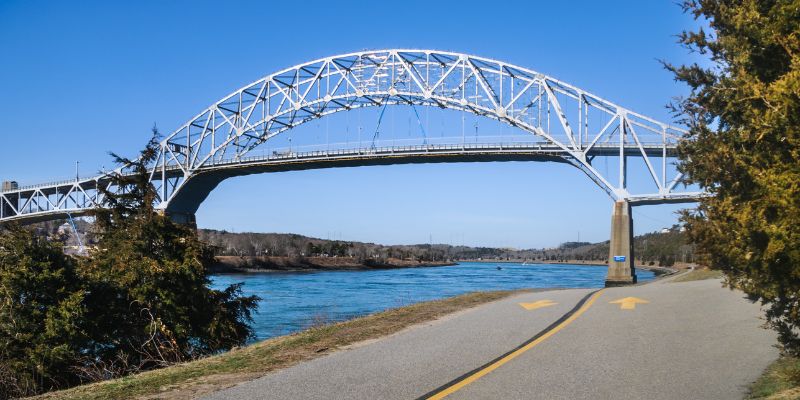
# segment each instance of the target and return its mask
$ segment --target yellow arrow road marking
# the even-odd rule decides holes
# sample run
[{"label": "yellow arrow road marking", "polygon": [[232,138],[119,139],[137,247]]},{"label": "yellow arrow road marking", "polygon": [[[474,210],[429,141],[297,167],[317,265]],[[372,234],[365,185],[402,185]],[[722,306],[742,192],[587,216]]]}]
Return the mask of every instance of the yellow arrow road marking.
[{"label": "yellow arrow road marking", "polygon": [[636,308],[636,304],[645,304],[649,303],[649,301],[642,299],[634,297],[627,297],[623,298],[609,302],[611,304],[620,304],[620,309],[625,310],[633,310]]},{"label": "yellow arrow road marking", "polygon": [[556,303],[551,300],[539,300],[539,301],[528,303],[519,303],[519,305],[527,310],[533,310],[546,307],[551,306],[558,304],[559,303]]}]

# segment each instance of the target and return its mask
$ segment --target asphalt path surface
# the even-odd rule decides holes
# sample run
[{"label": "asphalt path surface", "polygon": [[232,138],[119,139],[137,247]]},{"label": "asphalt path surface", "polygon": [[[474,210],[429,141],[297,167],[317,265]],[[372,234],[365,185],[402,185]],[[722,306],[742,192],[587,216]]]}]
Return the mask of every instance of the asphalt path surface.
[{"label": "asphalt path surface", "polygon": [[760,306],[747,302],[742,293],[722,288],[719,279],[682,283],[658,282],[637,286],[607,289],[600,291],[581,289],[525,293],[457,313],[429,323],[418,325],[385,338],[353,346],[210,395],[207,399],[405,399],[430,398],[465,399],[737,399],[746,396],[747,388],[777,356],[775,333],[762,328]]}]

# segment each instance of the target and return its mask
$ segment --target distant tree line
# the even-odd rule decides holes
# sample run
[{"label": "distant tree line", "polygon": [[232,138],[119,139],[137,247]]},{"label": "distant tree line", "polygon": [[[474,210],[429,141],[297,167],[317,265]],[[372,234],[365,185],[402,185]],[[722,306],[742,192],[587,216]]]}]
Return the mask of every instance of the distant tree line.
[{"label": "distant tree line", "polygon": [[216,255],[233,256],[264,256],[297,258],[302,257],[350,257],[359,261],[396,259],[413,260],[422,262],[429,261],[445,261],[454,259],[451,245],[401,245],[387,246],[371,243],[348,241],[318,239],[295,234],[261,233],[233,233],[225,231],[205,229],[199,229],[198,234],[200,239],[211,246]]},{"label": "distant tree line", "polygon": [[[390,259],[412,260],[421,262],[471,260],[517,260],[563,262],[573,260],[598,263],[605,263],[609,255],[609,241],[595,243],[570,241],[553,248],[531,249],[517,249],[438,244],[389,245],[350,241],[320,239],[297,234],[243,232],[239,233],[210,229],[197,229],[198,239],[208,245],[214,256],[241,256],[245,257],[264,256],[297,258],[310,257],[348,257],[360,262],[370,260],[380,262]],[[671,266],[677,263],[695,263],[695,246],[689,242],[687,235],[678,224],[660,231],[643,234],[634,238],[634,254],[639,265],[650,265]],[[47,236],[72,249],[78,243],[67,219],[33,224],[36,234]],[[90,247],[96,245],[97,237],[93,224],[80,220],[74,220],[83,244]]]},{"label": "distant tree line", "polygon": [[[609,255],[608,241],[599,243],[579,242],[566,242],[555,248],[545,249],[517,249],[461,246],[442,244],[384,245],[351,241],[329,240],[314,238],[296,234],[262,233],[233,233],[222,230],[200,229],[198,235],[200,239],[211,246],[216,255],[237,256],[310,257],[351,257],[360,261],[371,260],[385,260],[390,258],[421,261],[488,260],[566,261],[575,260],[605,263]],[[694,257],[694,246],[686,243],[686,236],[676,224],[662,232],[654,232],[636,237],[634,241],[635,255],[640,264],[670,266],[677,262],[692,262]]]}]

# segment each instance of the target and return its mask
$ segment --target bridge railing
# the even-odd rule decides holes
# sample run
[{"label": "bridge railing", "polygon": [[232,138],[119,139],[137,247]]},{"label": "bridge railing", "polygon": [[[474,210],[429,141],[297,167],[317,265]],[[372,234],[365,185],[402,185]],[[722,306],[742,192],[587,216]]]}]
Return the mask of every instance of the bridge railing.
[{"label": "bridge railing", "polygon": [[354,148],[317,150],[312,148],[316,146],[288,148],[288,147],[274,149],[270,152],[266,151],[247,157],[236,159],[226,159],[214,162],[210,165],[218,166],[257,161],[274,161],[289,160],[301,158],[330,157],[357,155],[367,155],[435,151],[491,150],[531,150],[555,152],[560,152],[561,150],[545,143],[532,143],[482,143],[440,144],[408,145],[382,146]]},{"label": "bridge railing", "polygon": [[[548,148],[558,147],[540,137],[531,135],[493,135],[471,136],[465,135],[463,136],[433,136],[425,138],[408,138],[352,141],[317,144],[270,146],[265,146],[259,149],[251,150],[246,157],[235,158],[212,161],[208,164],[218,165],[223,163],[254,159],[264,159],[277,158],[291,154],[293,158],[300,154],[312,154],[316,152],[320,154],[364,154],[374,150],[387,151],[402,151],[446,148],[455,150],[460,149],[511,147],[518,144],[523,147],[540,146]],[[619,143],[600,143],[592,146],[597,149],[606,148],[619,148]],[[660,148],[664,146],[662,142],[640,142],[644,148]],[[629,145],[630,148],[639,148],[634,145]],[[667,146],[671,151],[674,146]]]},{"label": "bridge railing", "polygon": [[405,138],[393,138],[372,140],[370,136],[359,140],[330,142],[328,143],[291,145],[283,144],[276,146],[263,146],[247,153],[264,156],[277,152],[281,153],[290,152],[306,152],[319,151],[350,150],[380,148],[433,145],[455,145],[513,143],[525,143],[529,144],[546,143],[542,138],[531,135],[516,135],[485,135],[477,136],[473,135],[455,136],[436,136]]},{"label": "bridge railing", "polygon": [[[324,148],[320,145],[266,148],[259,151],[250,152],[248,157],[232,158],[212,161],[207,164],[208,167],[265,161],[277,161],[321,157],[338,157],[342,156],[405,153],[440,151],[498,150],[518,150],[535,151],[543,153],[561,153],[565,151],[552,143],[534,140],[522,141],[524,140],[491,143],[487,142],[459,143],[445,142],[445,144],[430,143],[422,144],[401,144],[401,142],[413,142],[397,140],[393,142],[388,140],[386,141],[377,141],[368,146],[356,147],[337,146],[343,143],[331,144],[328,148]],[[641,143],[645,148],[650,147],[660,149],[662,145],[658,143]],[[617,149],[619,145],[613,144],[609,148]],[[596,149],[602,149],[604,145],[596,145]]]}]

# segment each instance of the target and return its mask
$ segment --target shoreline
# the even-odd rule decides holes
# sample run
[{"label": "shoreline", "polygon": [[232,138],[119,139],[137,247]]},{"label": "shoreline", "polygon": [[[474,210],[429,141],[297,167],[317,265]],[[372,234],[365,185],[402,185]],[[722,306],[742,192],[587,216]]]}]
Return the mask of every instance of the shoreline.
[{"label": "shoreline", "polygon": [[600,266],[606,266],[608,264],[600,261],[592,260],[593,261],[575,260],[558,261],[548,260],[536,260],[532,261],[528,260],[490,260],[465,259],[463,260],[457,260],[454,262],[463,262],[486,263],[503,263],[507,264],[522,263],[527,262],[531,264],[562,264],[577,265]]},{"label": "shoreline", "polygon": [[436,267],[457,265],[457,262],[446,261],[438,262],[421,262],[412,260],[390,259],[381,262],[370,260],[359,261],[352,257],[288,257],[248,256],[241,257],[237,256],[217,256],[214,263],[208,271],[212,274],[268,273],[316,272],[323,271],[357,271],[380,270],[410,268]]},{"label": "shoreline", "polygon": [[[247,274],[270,273],[286,273],[336,271],[363,271],[453,266],[462,263],[476,263],[519,264],[531,261],[523,260],[473,260],[435,261],[425,262],[409,260],[391,259],[381,262],[368,260],[364,262],[351,257],[300,257],[296,258],[284,257],[250,256],[217,256],[214,263],[208,271],[212,274]],[[563,265],[572,265],[598,267],[607,267],[608,264],[600,261],[571,260],[559,261],[547,260],[545,261],[536,261],[530,264]],[[689,267],[685,266],[664,267],[657,265],[636,265],[635,268],[654,272],[657,276],[668,275]]]},{"label": "shoreline", "polygon": [[[572,265],[600,267],[608,267],[608,263],[594,260],[590,261],[578,260],[554,261],[550,260],[544,261],[539,260],[531,263],[532,264]],[[689,265],[683,266],[677,266],[669,267],[657,265],[635,265],[635,268],[645,270],[652,271],[658,276],[671,274],[679,271],[683,269],[689,269]],[[526,260],[457,260],[456,263],[488,263],[511,264],[527,262],[531,262]]]}]

